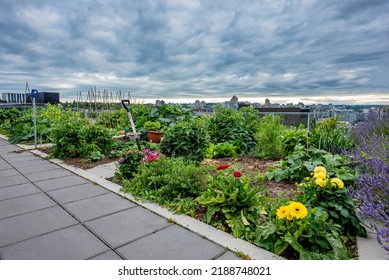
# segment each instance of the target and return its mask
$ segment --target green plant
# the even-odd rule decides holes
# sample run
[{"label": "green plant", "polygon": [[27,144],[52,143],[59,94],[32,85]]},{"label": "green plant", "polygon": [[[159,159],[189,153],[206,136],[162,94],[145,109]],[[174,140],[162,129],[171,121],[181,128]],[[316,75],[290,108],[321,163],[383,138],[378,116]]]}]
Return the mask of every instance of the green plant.
[{"label": "green plant", "polygon": [[161,151],[165,154],[171,156],[180,156],[184,157],[189,160],[199,162],[203,160],[205,156],[207,147],[208,147],[210,142],[210,138],[208,134],[208,128],[207,123],[205,119],[197,118],[199,119],[193,119],[186,121],[182,121],[177,123],[172,127],[169,128],[165,131],[163,140],[161,144]]},{"label": "green plant", "polygon": [[330,151],[334,153],[339,152],[343,149],[351,148],[355,146],[353,139],[350,134],[347,127],[343,122],[339,122],[337,118],[329,118],[313,125],[309,133],[309,139],[311,147],[325,150]]},{"label": "green plant", "polygon": [[220,143],[209,147],[209,149],[211,148],[212,150],[210,159],[211,158],[218,158],[233,157],[237,157],[237,152],[236,152],[238,147],[234,146],[232,143],[226,142],[224,143]]},{"label": "green plant", "polygon": [[146,121],[143,126],[146,130],[151,131],[159,131],[161,127],[161,123],[157,121]]},{"label": "green plant", "polygon": [[119,172],[115,173],[115,177],[119,177],[121,179],[129,179],[133,178],[138,171],[140,166],[142,162],[143,156],[144,156],[142,152],[138,150],[134,147],[133,149],[128,150],[124,153],[116,164],[116,166],[118,171]]},{"label": "green plant", "polygon": [[262,208],[261,203],[265,201],[265,197],[260,195],[261,188],[251,187],[249,178],[237,171],[233,172],[227,165],[218,166],[216,175],[208,177],[207,189],[196,200],[201,206],[206,207],[207,211],[205,217],[205,222],[213,224],[222,229],[230,229],[232,233],[235,237],[243,237],[248,240],[252,239],[254,230],[260,213]]},{"label": "green plant", "polygon": [[223,143],[228,142],[237,148],[237,153],[242,154],[248,153],[255,144],[254,136],[257,126],[258,113],[251,110],[255,109],[242,109],[239,111],[233,109],[219,108],[213,116],[209,117],[209,133],[212,143]]},{"label": "green plant", "polygon": [[269,168],[266,174],[269,180],[275,179],[278,182],[285,179],[300,182],[305,178],[310,176],[316,166],[321,165],[325,166],[329,175],[338,177],[347,184],[352,184],[357,175],[356,171],[350,168],[350,163],[343,157],[337,154],[333,155],[327,151],[315,149],[305,149],[303,145],[297,144],[293,153],[288,156],[286,160],[281,160],[278,167]]},{"label": "green plant", "polygon": [[285,150],[286,155],[289,155],[293,153],[295,146],[299,144],[305,146],[307,146],[308,136],[308,130],[303,127],[304,126],[300,124],[299,128],[294,127],[290,127],[284,130],[281,136],[282,141],[283,145],[283,149]]},{"label": "green plant", "polygon": [[363,237],[367,237],[366,230],[362,225],[361,219],[357,216],[355,211],[356,207],[355,201],[352,200],[348,194],[348,190],[344,188],[344,184],[342,180],[335,177],[331,178],[324,167],[316,167],[314,170],[313,176],[306,179],[303,183],[299,184],[299,191],[296,197],[298,201],[300,201],[311,208],[319,208],[328,213],[328,218],[340,225],[343,235],[353,235],[357,234]]},{"label": "green plant", "polygon": [[141,164],[138,171],[131,180],[124,180],[123,187],[123,191],[132,193],[134,196],[143,198],[158,202],[164,205],[169,205],[178,200],[185,198],[191,198],[192,200],[200,194],[204,189],[204,182],[207,169],[206,167],[199,167],[192,163],[188,163],[185,159],[177,157],[178,158],[159,157],[158,159],[146,164]]},{"label": "green plant", "polygon": [[252,151],[255,155],[265,159],[277,159],[282,158],[285,154],[282,135],[286,128],[282,125],[281,121],[281,117],[277,115],[266,115],[261,118],[258,130],[255,134],[256,145]]},{"label": "green plant", "polygon": [[290,202],[289,205],[280,205],[279,209],[274,209],[269,213],[267,221],[257,227],[255,243],[256,245],[280,255],[287,255],[288,258],[294,258],[306,260],[311,259],[321,260],[324,259],[338,259],[336,260],[348,259],[347,252],[341,238],[340,227],[327,218],[327,213],[315,208],[308,210],[305,205],[298,202]]}]

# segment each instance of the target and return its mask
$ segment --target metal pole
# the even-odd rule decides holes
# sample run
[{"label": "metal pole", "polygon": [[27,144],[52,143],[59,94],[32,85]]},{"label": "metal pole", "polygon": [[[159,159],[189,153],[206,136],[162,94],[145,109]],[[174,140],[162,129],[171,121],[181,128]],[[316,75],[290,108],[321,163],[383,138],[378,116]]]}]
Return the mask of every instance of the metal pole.
[{"label": "metal pole", "polygon": [[34,130],[34,141],[35,149],[37,149],[37,133],[36,116],[36,101],[34,96],[33,98],[33,114]]}]

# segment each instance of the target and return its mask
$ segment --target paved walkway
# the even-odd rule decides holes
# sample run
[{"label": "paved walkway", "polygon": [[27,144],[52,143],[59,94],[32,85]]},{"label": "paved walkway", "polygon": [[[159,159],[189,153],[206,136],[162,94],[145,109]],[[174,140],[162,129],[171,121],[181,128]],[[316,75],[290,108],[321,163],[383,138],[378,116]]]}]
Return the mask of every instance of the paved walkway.
[{"label": "paved walkway", "polygon": [[[235,254],[219,243],[210,240],[162,217],[149,210],[51,162],[0,139],[0,259],[16,260],[95,259],[117,260],[126,259],[202,259],[235,260],[239,259]],[[263,259],[278,259],[275,255],[263,250],[256,252]]]}]

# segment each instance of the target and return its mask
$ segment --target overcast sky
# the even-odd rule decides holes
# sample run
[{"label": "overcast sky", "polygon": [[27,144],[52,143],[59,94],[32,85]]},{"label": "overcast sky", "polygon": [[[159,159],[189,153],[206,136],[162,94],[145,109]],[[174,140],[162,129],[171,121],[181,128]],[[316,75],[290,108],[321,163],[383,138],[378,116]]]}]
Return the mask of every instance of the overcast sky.
[{"label": "overcast sky", "polygon": [[43,91],[59,91],[62,99],[75,99],[78,91],[85,93],[92,87],[114,91],[130,91],[132,97],[139,100],[160,99],[181,101],[230,99],[235,94],[240,101],[247,100],[263,102],[267,97],[272,102],[339,103],[389,104],[389,0],[314,0],[290,1],[202,0],[70,0],[63,1],[27,0],[0,0],[0,92],[24,92],[26,82],[33,88]]}]

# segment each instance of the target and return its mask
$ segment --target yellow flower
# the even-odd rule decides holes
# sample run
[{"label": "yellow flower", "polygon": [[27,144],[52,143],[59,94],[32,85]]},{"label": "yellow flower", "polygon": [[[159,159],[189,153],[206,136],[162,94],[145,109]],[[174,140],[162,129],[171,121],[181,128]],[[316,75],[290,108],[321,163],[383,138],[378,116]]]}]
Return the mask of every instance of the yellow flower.
[{"label": "yellow flower", "polygon": [[338,178],[334,178],[330,180],[332,181],[331,182],[332,186],[336,186],[340,188],[343,188],[344,186],[344,184],[342,180]]},{"label": "yellow flower", "polygon": [[321,172],[317,172],[314,174],[314,178],[321,179],[325,179],[326,178],[326,174],[327,173],[323,172],[319,171]]},{"label": "yellow flower", "polygon": [[282,206],[278,208],[276,214],[278,219],[288,218],[289,220],[289,216],[290,210],[288,206]]},{"label": "yellow flower", "polygon": [[315,184],[320,186],[321,187],[325,187],[327,181],[321,178],[319,178],[315,180]]},{"label": "yellow flower", "polygon": [[315,166],[314,173],[320,172],[322,172],[326,173],[326,169],[322,166],[317,166],[316,168]]},{"label": "yellow flower", "polygon": [[295,218],[297,219],[301,219],[305,218],[308,214],[308,211],[304,204],[303,204],[299,202],[290,202],[288,206],[290,214],[290,216]]}]

